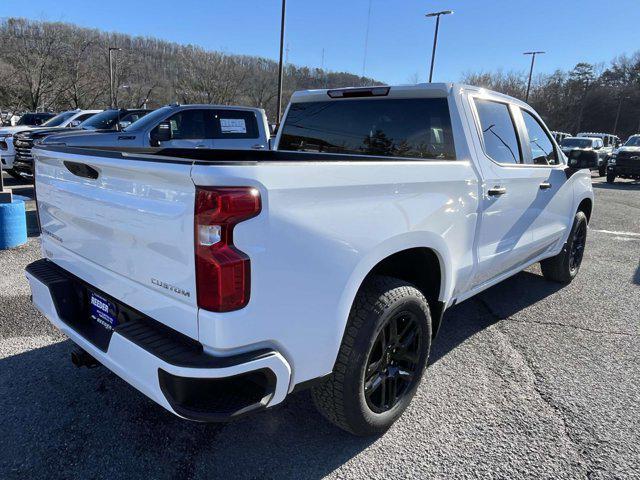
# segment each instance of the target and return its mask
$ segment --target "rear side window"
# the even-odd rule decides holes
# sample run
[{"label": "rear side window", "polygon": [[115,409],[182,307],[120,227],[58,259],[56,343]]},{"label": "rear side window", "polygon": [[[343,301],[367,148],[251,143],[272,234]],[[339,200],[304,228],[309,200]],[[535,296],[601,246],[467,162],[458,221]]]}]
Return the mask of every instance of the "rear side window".
[{"label": "rear side window", "polygon": [[170,125],[173,140],[202,139],[208,139],[212,138],[211,123],[208,119],[211,110],[202,110],[192,109],[182,111],[172,116],[168,121]]},{"label": "rear side window", "polygon": [[216,110],[214,113],[214,138],[219,139],[254,139],[259,137],[259,132],[257,119],[255,113],[250,111],[228,110]]},{"label": "rear side window", "polygon": [[[554,165],[558,164],[558,160],[553,143],[539,122],[532,114],[525,110],[521,110],[524,122],[528,135],[528,141],[532,160],[534,165]],[[596,143],[602,145],[602,141],[598,138]]]},{"label": "rear side window", "polygon": [[456,159],[448,103],[446,98],[433,98],[431,99],[405,99],[343,100],[295,103],[291,105],[283,127],[279,145],[280,150],[369,155],[376,156],[445,159],[449,160]]},{"label": "rear side window", "polygon": [[475,102],[480,122],[486,153],[495,161],[502,164],[516,164],[522,162],[516,129],[508,105],[506,104],[484,99],[476,99]]}]

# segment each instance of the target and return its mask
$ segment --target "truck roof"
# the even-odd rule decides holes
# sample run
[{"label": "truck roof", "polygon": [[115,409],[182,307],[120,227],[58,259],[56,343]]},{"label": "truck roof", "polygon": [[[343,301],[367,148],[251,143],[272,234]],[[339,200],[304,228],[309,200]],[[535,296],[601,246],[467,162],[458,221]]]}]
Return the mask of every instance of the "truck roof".
[{"label": "truck roof", "polygon": [[[484,88],[460,83],[443,83],[426,83],[399,85],[379,85],[363,87],[350,87],[330,89],[314,89],[294,92],[291,98],[291,103],[323,101],[334,99],[348,99],[385,97],[389,98],[430,98],[445,97],[452,93],[459,93],[464,90],[477,92],[482,95],[494,98],[498,98],[527,107],[527,104],[516,98]],[[379,93],[358,95],[358,92],[364,92],[368,90],[380,91]],[[339,92],[346,92],[349,97],[335,95]],[[381,92],[388,89],[388,93]]]},{"label": "truck roof", "polygon": [[206,104],[179,104],[176,103],[172,104],[164,105],[164,107],[170,107],[179,109],[200,108],[209,109],[238,110],[245,110],[257,112],[262,112],[265,110],[262,108],[245,106],[237,105],[228,105]]}]

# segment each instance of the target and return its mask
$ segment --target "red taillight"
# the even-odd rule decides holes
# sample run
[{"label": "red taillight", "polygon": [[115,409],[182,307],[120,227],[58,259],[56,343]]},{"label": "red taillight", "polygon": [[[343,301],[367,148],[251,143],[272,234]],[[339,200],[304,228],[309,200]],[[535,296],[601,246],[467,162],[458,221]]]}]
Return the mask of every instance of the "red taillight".
[{"label": "red taillight", "polygon": [[260,195],[257,189],[248,187],[197,187],[195,205],[195,246],[196,282],[198,306],[204,309],[217,312],[225,312],[240,309],[247,305],[250,295],[250,261],[248,256],[233,245],[233,230],[236,224],[258,215],[261,209]]}]

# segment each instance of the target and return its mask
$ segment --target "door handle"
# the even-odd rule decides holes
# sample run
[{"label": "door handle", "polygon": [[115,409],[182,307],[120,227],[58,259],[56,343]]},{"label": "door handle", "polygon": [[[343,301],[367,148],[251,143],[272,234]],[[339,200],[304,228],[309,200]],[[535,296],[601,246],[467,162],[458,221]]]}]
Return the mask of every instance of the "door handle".
[{"label": "door handle", "polygon": [[251,148],[257,150],[264,149],[265,147],[265,145],[260,144],[256,144],[251,147]]},{"label": "door handle", "polygon": [[495,186],[492,188],[488,189],[487,194],[490,196],[500,196],[506,193],[507,191],[505,187]]},{"label": "door handle", "polygon": [[197,149],[201,149],[206,148],[206,145],[204,144],[199,144],[194,147]]},{"label": "door handle", "polygon": [[542,190],[546,190],[552,188],[552,184],[548,182],[542,182],[539,186],[540,189]]}]

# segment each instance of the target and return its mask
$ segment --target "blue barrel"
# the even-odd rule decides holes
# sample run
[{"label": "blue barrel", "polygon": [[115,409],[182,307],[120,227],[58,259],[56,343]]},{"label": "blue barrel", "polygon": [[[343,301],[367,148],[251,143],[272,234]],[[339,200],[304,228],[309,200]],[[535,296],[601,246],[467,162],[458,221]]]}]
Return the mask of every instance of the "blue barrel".
[{"label": "blue barrel", "polygon": [[27,226],[24,200],[14,199],[12,203],[0,203],[0,249],[5,249],[15,247],[24,244],[27,240]]}]

